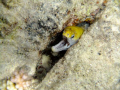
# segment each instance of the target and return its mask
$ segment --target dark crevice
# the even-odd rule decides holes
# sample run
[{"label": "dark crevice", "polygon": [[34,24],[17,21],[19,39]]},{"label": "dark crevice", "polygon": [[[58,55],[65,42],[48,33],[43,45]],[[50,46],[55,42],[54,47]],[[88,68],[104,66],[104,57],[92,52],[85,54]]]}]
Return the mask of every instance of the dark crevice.
[{"label": "dark crevice", "polygon": [[64,55],[65,55],[66,51],[67,50],[56,53],[58,55],[54,55],[54,52],[52,52],[51,47],[55,45],[61,41],[62,39],[62,33],[64,32],[59,32],[61,33],[57,33],[53,38],[52,36],[52,41],[51,42],[45,50],[41,51],[38,52],[41,53],[43,55],[49,56],[51,61],[51,68],[48,70],[44,70],[47,72],[43,74],[44,69],[45,69],[42,65],[41,63],[41,65],[37,65],[36,68],[36,72],[34,76],[34,78],[39,80],[40,82],[52,68]]},{"label": "dark crevice", "polygon": [[62,39],[62,33],[64,32],[60,32],[59,34],[58,32],[54,38],[54,40],[52,40],[52,42],[48,45],[47,49],[43,50],[42,53],[42,54],[49,55],[52,61],[51,65],[52,63],[52,68],[55,64],[56,63],[60,60],[58,59],[61,59],[63,57],[66,52],[66,50],[60,52],[59,51],[55,57],[53,54],[55,52],[52,52],[51,47],[55,45],[61,41]]}]

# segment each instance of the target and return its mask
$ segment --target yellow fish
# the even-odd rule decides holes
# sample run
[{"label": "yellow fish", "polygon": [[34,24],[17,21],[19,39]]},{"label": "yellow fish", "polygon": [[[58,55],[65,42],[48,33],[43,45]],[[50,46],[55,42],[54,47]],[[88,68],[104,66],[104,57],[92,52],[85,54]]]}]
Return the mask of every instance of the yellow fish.
[{"label": "yellow fish", "polygon": [[62,35],[63,35],[63,40],[60,41],[57,45],[53,46],[52,47],[52,51],[55,52],[59,52],[65,50],[66,50],[70,47],[76,43],[77,43],[77,42],[83,33],[84,32],[84,28],[76,26],[69,26],[65,28]]}]

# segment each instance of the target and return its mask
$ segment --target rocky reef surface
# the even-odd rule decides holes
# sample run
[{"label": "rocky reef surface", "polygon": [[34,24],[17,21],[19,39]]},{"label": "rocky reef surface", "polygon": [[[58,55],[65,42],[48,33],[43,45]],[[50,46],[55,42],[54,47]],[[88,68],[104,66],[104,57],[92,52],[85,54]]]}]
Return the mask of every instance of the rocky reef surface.
[{"label": "rocky reef surface", "polygon": [[[4,90],[8,89],[9,90],[14,90],[18,89],[19,90],[23,89],[30,90],[120,90],[120,81],[119,83],[120,77],[119,73],[120,71],[120,27],[120,4],[119,6],[120,1],[118,0],[111,1],[107,0],[48,0],[32,0],[34,1],[28,0],[1,0],[0,3],[0,89]],[[80,39],[79,42],[70,48],[63,54],[59,53],[58,54],[50,52],[50,43],[55,41],[54,40],[61,37],[56,37],[57,33],[61,33],[62,30],[67,26],[75,25],[85,20],[87,20],[92,22],[89,28],[85,31],[83,35]],[[52,57],[57,55],[59,58]],[[23,85],[24,81],[26,84],[26,86]],[[30,69],[26,70],[27,66]],[[26,83],[28,82],[32,85]]]}]

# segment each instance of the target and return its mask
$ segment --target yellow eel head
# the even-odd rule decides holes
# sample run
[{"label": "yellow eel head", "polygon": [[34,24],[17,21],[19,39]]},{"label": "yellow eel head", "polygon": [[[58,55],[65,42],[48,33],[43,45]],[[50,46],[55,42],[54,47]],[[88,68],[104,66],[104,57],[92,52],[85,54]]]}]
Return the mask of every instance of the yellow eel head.
[{"label": "yellow eel head", "polygon": [[62,40],[57,44],[54,46],[52,46],[52,50],[53,52],[57,52],[61,51],[66,50],[77,42],[83,33],[84,31],[84,29],[80,27],[76,26],[69,26],[65,28],[63,34],[63,40]]}]

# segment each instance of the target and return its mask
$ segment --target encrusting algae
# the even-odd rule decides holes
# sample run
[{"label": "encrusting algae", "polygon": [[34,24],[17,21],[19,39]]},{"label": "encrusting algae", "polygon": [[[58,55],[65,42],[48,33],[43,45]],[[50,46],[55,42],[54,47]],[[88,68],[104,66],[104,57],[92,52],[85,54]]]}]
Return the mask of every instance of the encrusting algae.
[{"label": "encrusting algae", "polygon": [[29,90],[28,87],[29,89],[30,85],[32,85],[33,81],[33,77],[32,76],[28,74],[28,70],[26,69],[29,69],[25,66],[26,67],[20,67],[16,68],[12,75],[9,79],[5,79],[1,81],[0,82],[0,90]]}]

